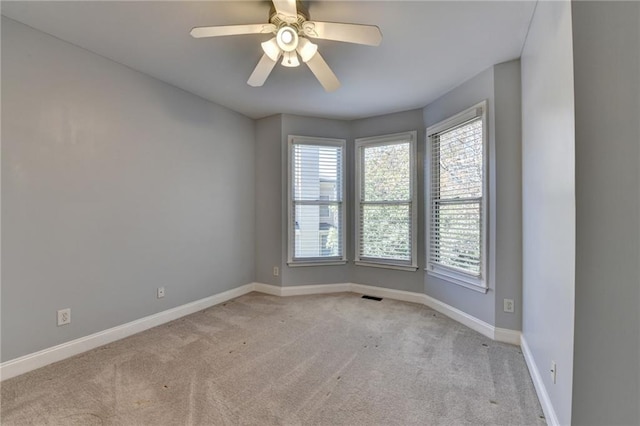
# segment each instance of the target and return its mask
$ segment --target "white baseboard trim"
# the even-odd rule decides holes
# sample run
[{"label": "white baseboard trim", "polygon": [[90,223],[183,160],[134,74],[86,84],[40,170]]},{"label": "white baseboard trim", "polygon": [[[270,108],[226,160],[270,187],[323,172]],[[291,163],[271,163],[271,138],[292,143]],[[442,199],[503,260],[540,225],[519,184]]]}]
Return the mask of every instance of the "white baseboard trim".
[{"label": "white baseboard trim", "polygon": [[517,346],[521,346],[521,337],[522,333],[520,331],[502,328],[496,327],[495,330],[494,340],[515,345]]},{"label": "white baseboard trim", "polygon": [[282,287],[274,285],[261,283],[254,283],[254,291],[256,291],[262,293],[277,296],[281,296],[282,294],[281,293]]},{"label": "white baseboard trim", "polygon": [[531,352],[524,335],[521,335],[521,346],[522,352],[531,376],[532,380],[546,419],[547,425],[552,426],[560,426],[560,424],[550,398],[543,381],[540,372]]},{"label": "white baseboard trim", "polygon": [[380,287],[351,283],[350,286],[350,291],[355,293],[368,295],[413,303],[424,304],[424,294],[399,290],[391,289]]},{"label": "white baseboard trim", "polygon": [[353,283],[348,283],[282,287],[266,284],[256,283],[254,290],[272,295],[285,296],[337,293],[338,292],[351,292],[402,301],[421,304],[429,307],[496,341],[517,345],[520,345],[520,331],[498,328],[491,325],[456,308],[422,293],[412,292]]},{"label": "white baseboard trim", "polygon": [[271,295],[285,297],[290,296],[350,292],[421,304],[429,307],[496,341],[520,345],[520,331],[497,328],[454,307],[424,294],[352,283],[329,284],[283,287],[260,283],[250,283],[239,287],[121,325],[8,361],[0,364],[0,381],[5,380],[118,340],[246,294],[255,291]]},{"label": "white baseboard trim", "polygon": [[306,295],[335,293],[342,292],[351,292],[351,283],[330,284],[294,286],[286,287],[277,286],[269,284],[258,283],[254,283],[254,291],[276,296],[286,297],[291,296]]},{"label": "white baseboard trim", "polygon": [[441,301],[426,295],[424,295],[425,299],[425,305],[445,315],[491,339],[495,339],[495,327],[471,315],[445,303]]},{"label": "white baseboard trim", "polygon": [[429,296],[425,294],[384,288],[352,283],[351,288],[352,292],[414,303],[422,304],[453,319],[458,322],[492,339],[497,341],[516,345],[520,345],[520,331],[500,328],[495,327],[454,307]]},{"label": "white baseboard trim", "polygon": [[333,284],[311,285],[303,286],[281,287],[281,296],[294,296],[301,295],[324,294],[343,292],[350,292],[350,283],[339,283],[337,284]]},{"label": "white baseboard trim", "polygon": [[182,317],[221,303],[253,291],[256,283],[250,283],[233,289],[164,311],[118,326],[67,342],[5,362],[0,364],[0,380],[5,380],[36,369],[121,339]]}]

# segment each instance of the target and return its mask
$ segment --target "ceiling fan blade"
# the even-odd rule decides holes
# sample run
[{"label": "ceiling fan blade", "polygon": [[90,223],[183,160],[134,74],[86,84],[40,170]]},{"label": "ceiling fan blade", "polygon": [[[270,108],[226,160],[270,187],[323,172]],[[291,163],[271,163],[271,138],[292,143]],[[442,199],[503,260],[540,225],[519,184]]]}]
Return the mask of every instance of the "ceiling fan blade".
[{"label": "ceiling fan blade", "polygon": [[293,17],[297,17],[297,13],[296,0],[273,0],[273,4],[275,8],[277,13],[288,16]]},{"label": "ceiling fan blade", "polygon": [[273,60],[266,54],[264,54],[255,68],[253,72],[249,78],[247,82],[250,86],[257,87],[262,86],[268,77],[275,66],[277,62]]},{"label": "ceiling fan blade", "polygon": [[340,82],[318,51],[311,59],[306,62],[307,65],[327,92],[332,92],[336,90],[340,87]]},{"label": "ceiling fan blade", "polygon": [[307,21],[303,23],[303,31],[308,37],[360,44],[374,46],[378,46],[382,40],[382,35],[380,30],[377,26],[371,25],[351,24],[313,21]]},{"label": "ceiling fan blade", "polygon": [[199,27],[193,28],[190,33],[192,37],[197,38],[224,36],[251,34],[272,33],[276,31],[276,26],[269,23],[257,24],[233,25],[223,26]]}]

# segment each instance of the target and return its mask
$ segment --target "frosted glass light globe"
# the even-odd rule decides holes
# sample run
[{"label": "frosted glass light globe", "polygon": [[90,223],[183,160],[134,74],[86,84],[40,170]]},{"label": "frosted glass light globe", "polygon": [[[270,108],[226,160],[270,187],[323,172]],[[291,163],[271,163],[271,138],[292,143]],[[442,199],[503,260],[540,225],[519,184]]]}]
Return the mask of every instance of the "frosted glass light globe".
[{"label": "frosted glass light globe", "polygon": [[295,51],[298,45],[298,35],[296,29],[290,26],[282,26],[278,31],[276,35],[276,39],[277,43],[281,50],[286,52],[290,52]]}]

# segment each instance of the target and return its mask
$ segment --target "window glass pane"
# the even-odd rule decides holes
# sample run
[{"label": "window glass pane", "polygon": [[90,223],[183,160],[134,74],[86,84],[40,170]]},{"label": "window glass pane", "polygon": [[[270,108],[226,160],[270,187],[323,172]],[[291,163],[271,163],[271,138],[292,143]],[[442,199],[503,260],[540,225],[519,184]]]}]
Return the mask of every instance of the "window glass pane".
[{"label": "window glass pane", "polygon": [[291,260],[309,260],[333,257],[343,257],[342,190],[343,145],[333,145],[296,142],[294,138],[291,150],[290,168],[292,215],[290,219],[290,233],[293,245],[290,249]]},{"label": "window glass pane", "polygon": [[362,191],[363,201],[396,201],[400,200],[407,201],[411,199],[411,171],[410,142],[377,146],[371,146],[363,148],[363,164]]},{"label": "window glass pane", "polygon": [[342,152],[340,147],[296,144],[293,150],[293,200],[319,200],[342,201],[341,189]]},{"label": "window glass pane", "polygon": [[294,238],[295,258],[311,258],[341,256],[342,251],[340,234],[342,226],[341,221],[341,208],[339,204],[327,205],[304,205],[296,204],[294,211]]},{"label": "window glass pane", "polygon": [[483,162],[483,156],[482,119],[477,119],[439,135],[439,168],[434,172],[439,173],[439,187],[435,188],[434,198],[450,199],[455,198],[476,198],[482,196]]},{"label": "window glass pane", "polygon": [[462,270],[474,275],[480,275],[481,219],[481,202],[474,202],[461,204],[457,203],[437,203],[433,204],[433,229],[431,237],[431,260],[440,264]]},{"label": "window glass pane", "polygon": [[397,205],[365,205],[361,205],[362,223],[360,256],[364,257],[411,261],[411,210],[409,204]]},{"label": "window glass pane", "polygon": [[480,110],[475,111],[479,115],[472,119],[455,125],[430,137],[432,162],[431,169],[429,247],[429,261],[431,265],[445,267],[477,279],[483,279],[483,215],[484,157],[483,153],[484,147],[483,118]]}]

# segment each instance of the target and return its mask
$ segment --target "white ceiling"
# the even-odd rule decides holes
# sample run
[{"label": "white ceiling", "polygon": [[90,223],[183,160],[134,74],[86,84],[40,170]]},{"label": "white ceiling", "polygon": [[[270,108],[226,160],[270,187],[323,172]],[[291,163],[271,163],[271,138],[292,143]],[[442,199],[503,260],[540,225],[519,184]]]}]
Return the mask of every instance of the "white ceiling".
[{"label": "white ceiling", "polygon": [[522,1],[485,2],[429,1],[308,1],[307,6],[312,20],[370,24],[379,25],[384,37],[381,46],[374,47],[318,40],[319,50],[342,83],[342,87],[334,93],[325,93],[311,72],[304,66],[297,68],[276,67],[262,88],[252,88],[245,83],[262,54],[260,42],[271,37],[267,35],[252,35],[199,39],[190,38],[189,31],[193,26],[202,26],[268,22],[269,1],[198,2],[134,1],[1,2],[3,15],[87,49],[253,118],[259,118],[278,113],[288,113],[331,118],[354,119],[422,107],[464,81],[492,65],[519,57],[536,2]]}]

